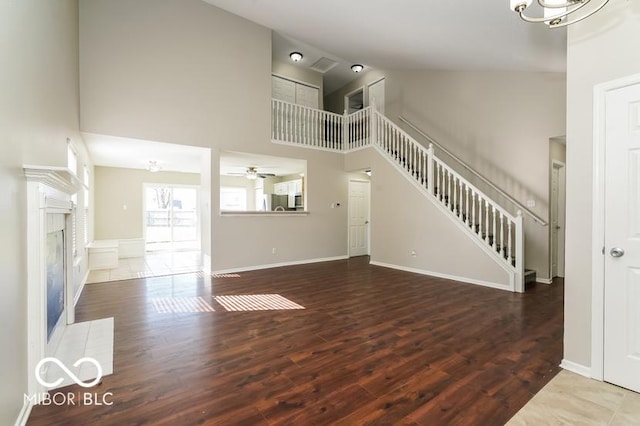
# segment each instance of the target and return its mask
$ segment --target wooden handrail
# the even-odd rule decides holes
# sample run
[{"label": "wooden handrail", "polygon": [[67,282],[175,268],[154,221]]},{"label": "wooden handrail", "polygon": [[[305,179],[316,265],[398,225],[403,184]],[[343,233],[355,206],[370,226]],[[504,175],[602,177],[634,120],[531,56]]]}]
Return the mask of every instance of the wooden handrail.
[{"label": "wooden handrail", "polygon": [[459,164],[497,192],[507,199],[535,221],[543,226],[547,226],[548,224],[545,220],[530,210],[517,200],[500,188],[486,178],[450,151],[421,130],[408,120],[401,116],[398,116],[399,120],[405,123],[429,142],[436,146]]}]

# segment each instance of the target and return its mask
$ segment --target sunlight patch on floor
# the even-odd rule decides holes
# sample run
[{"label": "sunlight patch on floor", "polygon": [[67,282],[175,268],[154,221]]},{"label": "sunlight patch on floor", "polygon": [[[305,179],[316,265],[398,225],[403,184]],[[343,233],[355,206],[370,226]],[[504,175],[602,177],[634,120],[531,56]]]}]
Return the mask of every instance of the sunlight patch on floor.
[{"label": "sunlight patch on floor", "polygon": [[306,309],[305,307],[297,304],[277,294],[264,294],[262,295],[236,295],[214,296],[214,299],[228,311],[248,311],[275,310]]},{"label": "sunlight patch on floor", "polygon": [[187,313],[210,312],[214,312],[214,308],[201,297],[165,297],[161,298],[153,298],[152,302],[155,308],[158,313]]}]

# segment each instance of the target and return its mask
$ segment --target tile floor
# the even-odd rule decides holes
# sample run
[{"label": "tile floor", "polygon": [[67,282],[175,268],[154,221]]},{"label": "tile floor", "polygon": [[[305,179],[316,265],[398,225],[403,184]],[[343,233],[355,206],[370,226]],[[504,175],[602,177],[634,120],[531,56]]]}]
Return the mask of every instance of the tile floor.
[{"label": "tile floor", "polygon": [[158,251],[156,252],[146,252],[145,257],[119,259],[119,264],[117,268],[91,271],[87,280],[87,284],[103,282],[177,274],[183,273],[196,272],[201,269],[201,251]]},{"label": "tile floor", "polygon": [[640,425],[640,394],[606,383],[597,381],[563,370],[539,392],[508,422],[506,426],[557,425],[598,425],[625,426]]},{"label": "tile floor", "polygon": [[[114,318],[106,318],[98,320],[76,323],[66,326],[64,333],[54,355],[57,359],[77,377],[86,383],[97,377],[98,369],[90,362],[83,362],[74,367],[74,363],[84,357],[90,357],[96,360],[102,369],[102,377],[113,373]],[[52,389],[60,388],[74,383],[71,377],[54,363],[49,363],[46,375],[48,383],[55,383],[60,377],[65,379]]]}]

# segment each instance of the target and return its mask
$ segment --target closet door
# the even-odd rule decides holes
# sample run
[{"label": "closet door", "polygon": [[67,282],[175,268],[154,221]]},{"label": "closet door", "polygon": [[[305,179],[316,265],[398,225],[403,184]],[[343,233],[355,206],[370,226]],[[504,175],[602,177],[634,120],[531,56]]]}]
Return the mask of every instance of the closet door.
[{"label": "closet door", "polygon": [[280,77],[272,76],[272,97],[276,99],[291,103],[296,103],[296,83],[292,81],[281,78]]},{"label": "closet door", "polygon": [[296,104],[303,106],[312,108],[317,109],[319,108],[319,90],[316,88],[300,84],[296,84],[295,89]]}]

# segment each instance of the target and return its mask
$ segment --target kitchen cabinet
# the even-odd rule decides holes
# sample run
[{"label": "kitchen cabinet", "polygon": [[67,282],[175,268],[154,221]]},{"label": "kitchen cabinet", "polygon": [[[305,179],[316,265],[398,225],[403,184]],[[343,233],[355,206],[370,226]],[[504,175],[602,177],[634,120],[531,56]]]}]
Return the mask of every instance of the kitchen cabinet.
[{"label": "kitchen cabinet", "polygon": [[302,193],[302,179],[297,179],[295,180],[279,182],[274,184],[274,193],[277,195],[294,195]]},{"label": "kitchen cabinet", "polygon": [[289,193],[289,187],[288,182],[280,182],[274,184],[274,193],[277,195],[288,195]]}]

